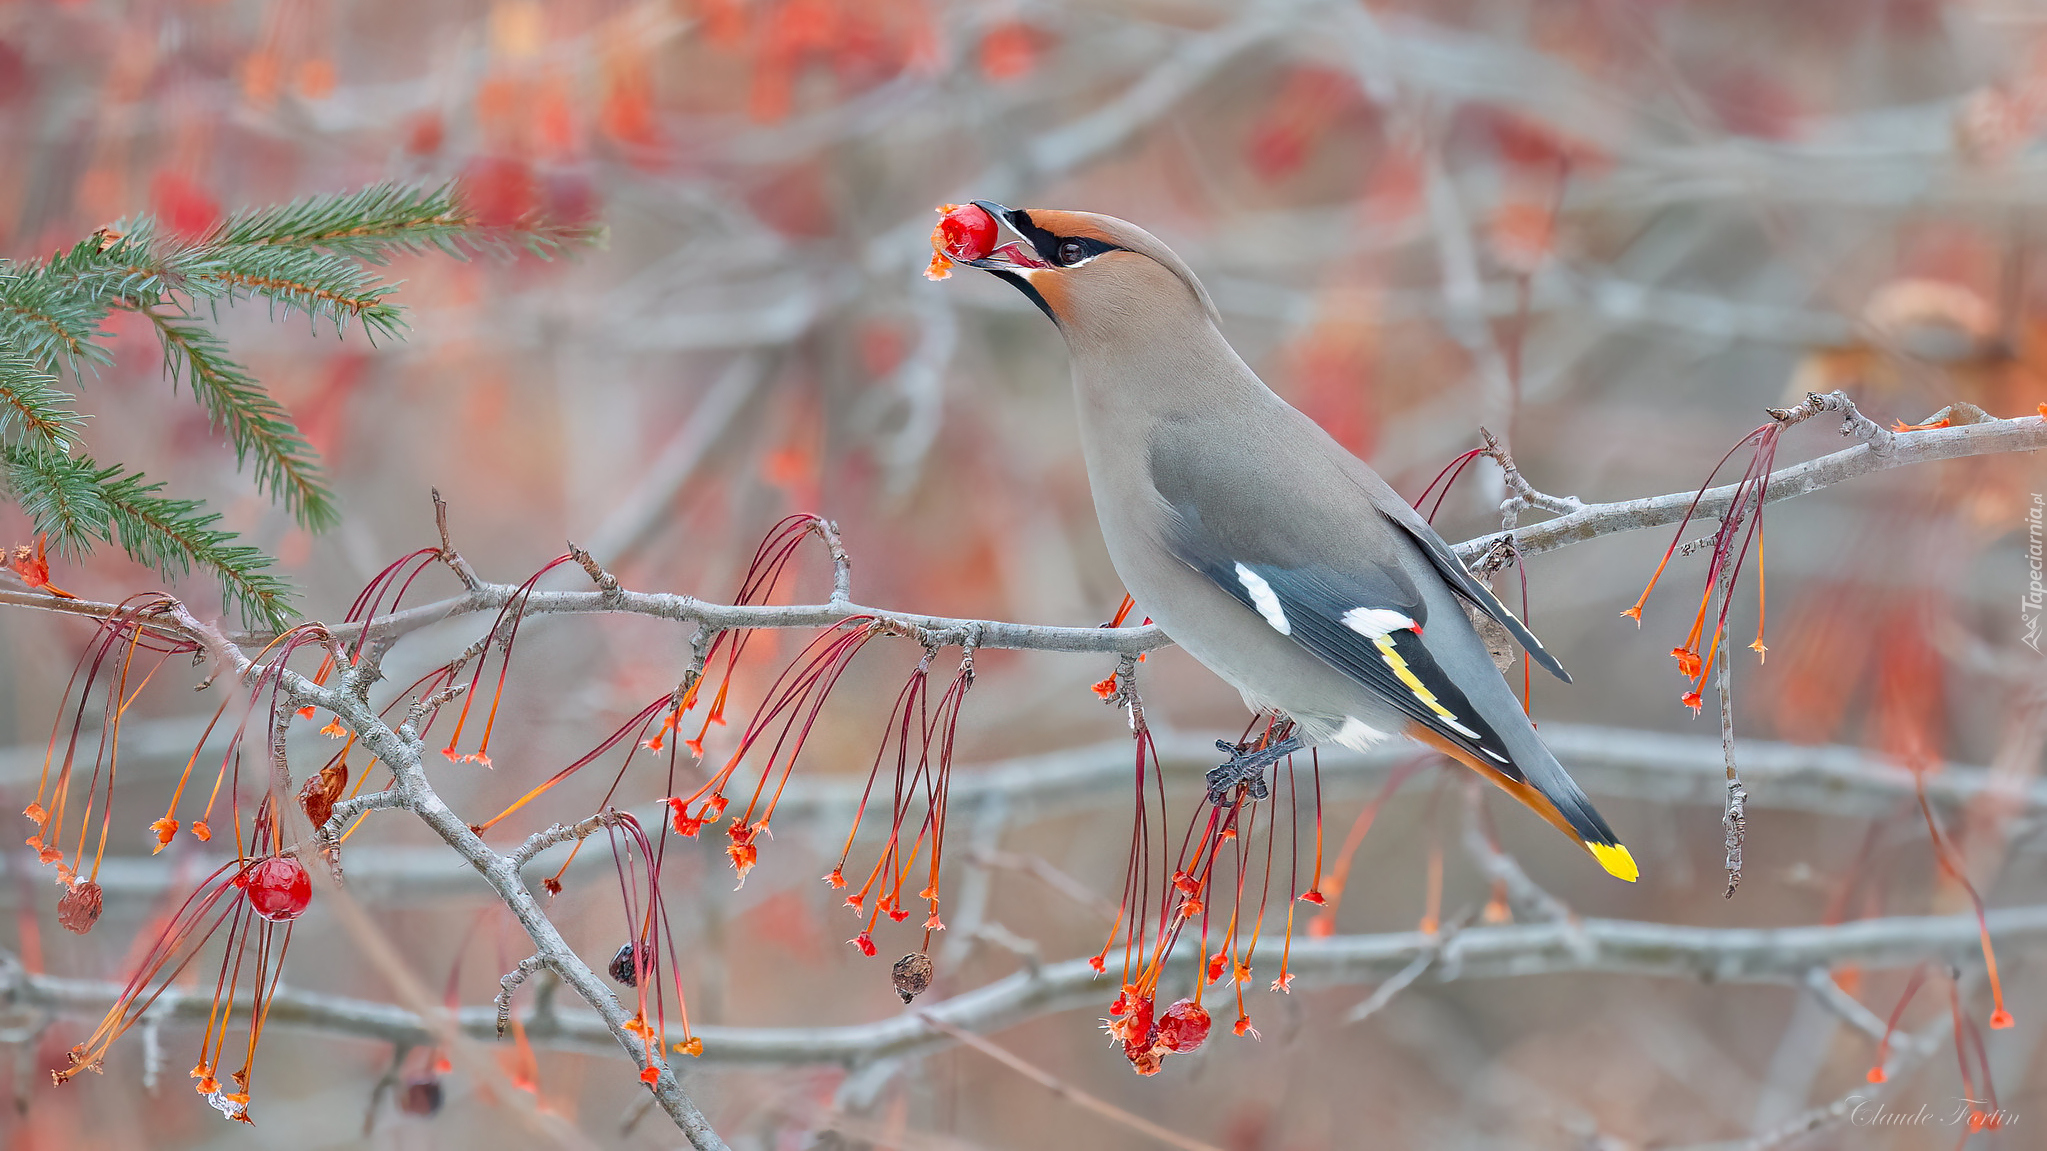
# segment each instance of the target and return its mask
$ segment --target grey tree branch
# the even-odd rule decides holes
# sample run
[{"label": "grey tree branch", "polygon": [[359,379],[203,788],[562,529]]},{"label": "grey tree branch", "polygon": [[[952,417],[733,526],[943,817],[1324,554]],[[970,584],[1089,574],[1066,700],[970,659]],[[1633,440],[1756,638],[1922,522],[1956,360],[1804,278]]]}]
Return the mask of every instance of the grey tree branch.
[{"label": "grey tree branch", "polygon": [[[1156,625],[1117,629],[1068,627],[936,616],[844,603],[748,606],[718,604],[675,593],[538,591],[521,599],[520,616],[615,612],[704,625],[713,628],[824,628],[856,615],[875,617],[930,642],[956,644],[971,636],[980,647],[1082,653],[1138,654],[1171,642]],[[1856,477],[1908,464],[2047,448],[2047,417],[2023,417],[1907,433],[1889,433],[1895,448],[1881,455],[1867,443],[1773,472],[1766,489],[1766,503],[1792,498]],[[1697,500],[1696,516],[1716,518],[1729,512],[1738,486],[1730,483],[1703,493],[1683,492],[1636,500],[1592,505],[1512,532],[1516,553],[1530,556],[1615,533],[1676,523]],[[382,643],[456,616],[503,609],[519,593],[517,585],[484,583],[464,595],[382,616],[371,625],[371,635]],[[107,620],[123,611],[116,604],[64,599],[37,593],[0,590],[0,603]],[[1492,533],[1454,546],[1468,563],[1502,542],[1507,533]],[[176,621],[151,626],[172,639],[197,640],[188,627]],[[362,625],[341,624],[328,629],[337,642],[354,641]],[[231,635],[234,646],[261,646],[275,637],[263,634]]]},{"label": "grey tree branch", "polygon": [[[1571,926],[1557,923],[1466,927],[1447,940],[1411,932],[1294,940],[1290,966],[1303,986],[1345,986],[1393,979],[1420,959],[1436,959],[1415,981],[1437,983],[1567,972],[1597,972],[1729,983],[1799,985],[1814,971],[1851,963],[1869,969],[1908,967],[1924,960],[1969,962],[1979,951],[1974,915],[1885,917],[1827,926],[1757,929],[1706,928],[1591,918],[1576,924],[1585,946],[1575,944]],[[1110,987],[1082,958],[1018,973],[908,1014],[851,1025],[778,1028],[695,1027],[706,1048],[700,1064],[711,1067],[860,1066],[945,1045],[950,1040],[917,1018],[921,1013],[963,1029],[985,1033],[1025,1019],[1095,1003]],[[432,1043],[434,1036],[418,1016],[397,1006],[280,988],[265,1026],[390,1042]],[[67,1015],[101,1014],[122,991],[118,984],[29,974],[12,964],[0,970],[0,996],[21,1006]],[[555,1010],[530,1017],[527,1034],[535,1045],[617,1057],[623,1052],[608,1017]],[[2047,946],[2047,904],[1990,911],[1988,923],[1996,944],[2015,953]],[[164,1023],[204,1021],[211,996],[172,989],[158,1003]],[[480,1004],[457,1013],[462,1031],[483,1039],[497,1034],[497,1006]],[[1168,979],[1191,980],[1200,957],[1181,951],[1170,959]],[[1260,941],[1259,949],[1279,947],[1277,938]]]},{"label": "grey tree branch", "polygon": [[[2047,448],[2047,418],[2034,416],[1907,433],[1890,433],[1896,446],[1885,454],[1866,443],[1772,472],[1766,490],[1766,501],[1775,503],[1857,477],[1909,464],[2008,452],[2029,452]],[[1609,534],[1677,523],[1692,506],[1697,492],[1683,492],[1645,499],[1598,504],[1513,532],[1519,555],[1535,555]],[[1730,510],[1740,484],[1727,484],[1707,490],[1698,500],[1695,517],[1718,518]],[[1485,553],[1505,533],[1496,533],[1456,545],[1458,554],[1469,561]]]},{"label": "grey tree branch", "polygon": [[[1677,735],[1545,722],[1543,738],[1580,783],[1595,795],[1722,808],[1725,798],[1723,747],[1718,735]],[[1742,765],[1754,808],[1878,817],[1915,797],[1912,773],[1862,749],[1743,740]],[[1061,751],[957,768],[951,784],[949,807],[961,819],[1000,806],[1015,823],[1046,819],[1093,807],[1128,788],[1132,749],[1126,738]],[[353,855],[349,862],[350,887],[361,898],[391,903],[444,899],[474,890],[467,868],[455,868],[444,849],[395,847]],[[1925,777],[1929,799],[1952,809],[1993,797],[2017,814],[2047,812],[2047,782],[2014,783],[1977,766],[1949,764]],[[862,792],[859,782],[798,772],[777,806],[779,827],[848,820]],[[1344,802],[1368,795],[1407,751],[1395,748],[1366,755],[1335,748],[1319,753],[1326,801]],[[1194,787],[1214,761],[1215,732],[1153,731],[1161,769],[1174,786]],[[109,856],[103,861],[99,881],[108,899],[155,898],[172,885],[172,875],[150,856]],[[162,738],[140,723],[124,736],[182,762],[198,737],[198,728],[174,727]],[[0,786],[35,777],[45,750],[41,745],[0,754]],[[386,790],[343,802],[386,808],[404,806],[396,794]],[[585,856],[568,871],[570,882],[585,869],[610,866],[603,856]],[[665,809],[649,806],[633,812],[645,825],[665,816]],[[201,855],[194,861],[208,869],[225,859]],[[0,908],[10,904],[11,889],[0,886]]]}]

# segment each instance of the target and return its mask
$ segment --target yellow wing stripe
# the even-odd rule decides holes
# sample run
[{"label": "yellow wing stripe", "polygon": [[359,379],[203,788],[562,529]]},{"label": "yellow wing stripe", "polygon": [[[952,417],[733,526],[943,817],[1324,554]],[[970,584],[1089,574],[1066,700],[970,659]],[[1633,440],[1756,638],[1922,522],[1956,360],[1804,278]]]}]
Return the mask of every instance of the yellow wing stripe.
[{"label": "yellow wing stripe", "polygon": [[1474,739],[1480,738],[1478,733],[1463,725],[1455,714],[1442,704],[1434,693],[1419,679],[1396,649],[1390,635],[1382,635],[1373,641],[1388,666],[1415,697],[1448,722],[1454,729]]}]

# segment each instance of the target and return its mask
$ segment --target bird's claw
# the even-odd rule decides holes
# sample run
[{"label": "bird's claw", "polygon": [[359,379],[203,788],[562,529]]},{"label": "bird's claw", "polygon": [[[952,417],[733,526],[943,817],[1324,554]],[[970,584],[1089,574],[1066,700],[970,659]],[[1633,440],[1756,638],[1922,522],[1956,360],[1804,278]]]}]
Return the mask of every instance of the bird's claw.
[{"label": "bird's claw", "polygon": [[1230,755],[1229,761],[1208,771],[1206,775],[1208,801],[1218,806],[1228,803],[1230,790],[1243,784],[1249,799],[1264,800],[1271,794],[1263,773],[1267,767],[1301,749],[1302,745],[1298,738],[1289,737],[1263,748],[1249,750],[1222,740],[1216,742],[1217,749]]}]

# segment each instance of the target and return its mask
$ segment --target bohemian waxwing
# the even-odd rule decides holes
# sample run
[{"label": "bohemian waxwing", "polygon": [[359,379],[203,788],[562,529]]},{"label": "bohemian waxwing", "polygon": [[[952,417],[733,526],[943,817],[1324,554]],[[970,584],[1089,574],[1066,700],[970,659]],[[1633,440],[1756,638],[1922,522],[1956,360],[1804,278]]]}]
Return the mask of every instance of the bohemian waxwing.
[{"label": "bohemian waxwing", "polygon": [[1326,742],[1361,750],[1399,734],[1422,741],[1481,773],[1587,849],[1610,874],[1632,882],[1639,872],[1630,854],[1539,738],[1458,600],[1504,624],[1532,659],[1569,683],[1560,662],[1465,567],[1431,526],[1371,469],[1264,385],[1224,339],[1213,302],[1186,264],[1151,234],[1120,219],[1084,212],[1012,209],[976,200],[998,222],[996,235],[951,256],[1011,282],[1058,325],[1069,347],[1083,449],[1098,517],[1115,568],[1139,607],[1200,662],[1237,688],[1251,710],[1280,712],[1294,722],[1293,737],[1263,751],[1237,754],[1209,776],[1218,797],[1240,781],[1262,794],[1262,769],[1290,751]]}]

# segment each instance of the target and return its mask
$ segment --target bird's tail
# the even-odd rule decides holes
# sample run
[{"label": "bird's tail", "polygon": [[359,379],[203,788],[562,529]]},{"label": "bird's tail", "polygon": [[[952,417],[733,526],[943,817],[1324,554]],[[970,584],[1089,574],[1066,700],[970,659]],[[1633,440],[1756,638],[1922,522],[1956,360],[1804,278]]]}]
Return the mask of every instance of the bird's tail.
[{"label": "bird's tail", "polygon": [[1628,882],[1636,882],[1640,872],[1628,849],[1622,845],[1586,795],[1538,739],[1528,741],[1534,748],[1518,748],[1513,766],[1524,778],[1517,778],[1418,724],[1409,734],[1480,773],[1585,848],[1608,873]]}]

